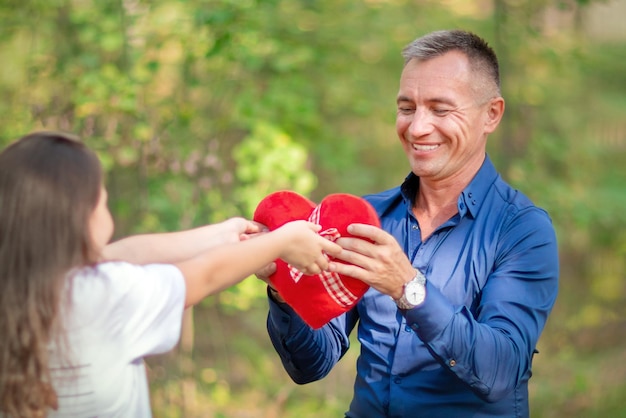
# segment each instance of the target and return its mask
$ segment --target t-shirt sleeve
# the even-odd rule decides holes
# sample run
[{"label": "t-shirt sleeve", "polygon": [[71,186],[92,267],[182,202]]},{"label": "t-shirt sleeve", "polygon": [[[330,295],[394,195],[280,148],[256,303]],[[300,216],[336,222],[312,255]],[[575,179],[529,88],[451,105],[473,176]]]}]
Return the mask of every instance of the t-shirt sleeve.
[{"label": "t-shirt sleeve", "polygon": [[116,293],[114,307],[111,313],[116,318],[111,318],[114,323],[115,338],[122,344],[126,345],[126,352],[135,358],[167,352],[175,346],[180,337],[185,297],[185,284],[183,275],[176,266],[164,264],[156,264],[141,266],[125,263],[117,262],[102,264],[99,269],[106,275]]}]

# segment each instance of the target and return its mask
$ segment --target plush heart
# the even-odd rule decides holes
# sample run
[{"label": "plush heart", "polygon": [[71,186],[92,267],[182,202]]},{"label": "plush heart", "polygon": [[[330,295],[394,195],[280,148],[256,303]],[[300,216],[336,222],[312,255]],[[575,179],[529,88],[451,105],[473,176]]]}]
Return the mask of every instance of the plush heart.
[{"label": "plush heart", "polygon": [[[305,275],[290,266],[282,260],[276,260],[276,271],[269,279],[271,284],[281,296],[300,316],[311,327],[318,328],[353,307],[369,288],[367,284],[357,279],[335,273],[326,272],[316,275]],[[380,226],[379,218],[374,208],[362,198],[353,195],[340,193],[328,195],[317,205],[308,199],[294,192],[288,191],[279,191],[266,196],[256,208],[253,219],[265,225],[272,231],[290,221],[297,220],[308,220],[322,226],[321,235],[333,240],[343,236],[351,236],[347,232],[347,226],[353,223],[362,223]]]}]

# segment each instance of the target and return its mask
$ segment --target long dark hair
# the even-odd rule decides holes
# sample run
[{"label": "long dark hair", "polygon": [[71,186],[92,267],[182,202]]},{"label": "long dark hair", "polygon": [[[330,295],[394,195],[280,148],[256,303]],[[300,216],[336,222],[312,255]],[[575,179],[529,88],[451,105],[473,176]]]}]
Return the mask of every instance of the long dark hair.
[{"label": "long dark hair", "polygon": [[63,327],[59,320],[60,302],[63,294],[68,288],[68,273],[75,267],[96,264],[98,256],[93,248],[89,227],[89,220],[98,200],[102,182],[102,171],[97,155],[75,137],[67,134],[51,132],[40,132],[25,136],[6,148],[0,156],[0,411],[11,417],[44,417],[48,408],[56,408],[56,394],[51,384],[48,363],[48,344],[63,336]]}]

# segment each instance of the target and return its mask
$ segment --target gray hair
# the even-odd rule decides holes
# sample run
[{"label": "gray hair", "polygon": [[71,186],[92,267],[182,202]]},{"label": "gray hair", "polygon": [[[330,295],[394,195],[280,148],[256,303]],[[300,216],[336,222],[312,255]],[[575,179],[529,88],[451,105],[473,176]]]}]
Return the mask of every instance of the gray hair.
[{"label": "gray hair", "polygon": [[429,33],[415,40],[406,46],[402,51],[402,55],[405,61],[405,65],[412,59],[424,61],[440,56],[450,51],[459,51],[468,57],[471,66],[473,70],[485,76],[487,80],[494,83],[497,95],[500,95],[500,79],[498,59],[493,49],[489,46],[487,42],[473,33],[461,30],[442,30]]}]

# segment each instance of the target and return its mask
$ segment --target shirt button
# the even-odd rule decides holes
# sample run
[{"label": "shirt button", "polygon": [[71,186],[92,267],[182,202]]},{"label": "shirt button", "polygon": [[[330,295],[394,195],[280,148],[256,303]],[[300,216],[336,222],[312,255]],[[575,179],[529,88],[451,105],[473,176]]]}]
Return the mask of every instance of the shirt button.
[{"label": "shirt button", "polygon": [[471,196],[473,196],[471,192],[469,194],[468,192],[468,197],[471,198],[473,197]]},{"label": "shirt button", "polygon": [[418,226],[416,225],[412,225],[412,229],[415,230],[419,229],[418,228]]},{"label": "shirt button", "polygon": [[400,377],[395,377],[393,380],[394,383],[396,384],[400,384],[402,380]]},{"label": "shirt button", "polygon": [[452,367],[454,367],[456,365],[456,361],[453,359],[452,358],[449,362],[449,366]]}]

